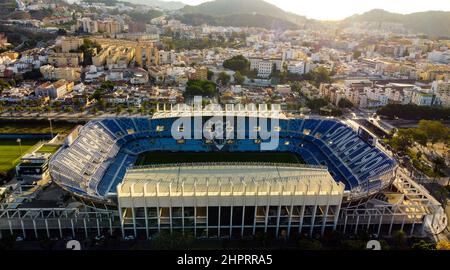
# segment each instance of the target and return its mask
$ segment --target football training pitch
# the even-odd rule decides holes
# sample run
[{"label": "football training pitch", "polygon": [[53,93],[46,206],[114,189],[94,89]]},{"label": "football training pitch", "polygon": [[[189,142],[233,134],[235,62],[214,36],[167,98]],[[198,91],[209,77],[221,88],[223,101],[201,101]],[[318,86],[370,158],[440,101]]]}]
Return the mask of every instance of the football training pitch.
[{"label": "football training pitch", "polygon": [[135,165],[139,166],[157,164],[189,163],[224,162],[240,162],[283,163],[298,163],[302,164],[306,163],[300,157],[293,153],[285,152],[270,152],[272,153],[264,152],[179,152],[175,153],[169,152],[148,152],[140,155],[139,156]]},{"label": "football training pitch", "polygon": [[26,153],[29,149],[35,145],[39,140],[22,139],[21,144],[21,148],[16,140],[6,139],[0,139],[0,172],[7,172],[12,169],[16,166],[22,154]]}]

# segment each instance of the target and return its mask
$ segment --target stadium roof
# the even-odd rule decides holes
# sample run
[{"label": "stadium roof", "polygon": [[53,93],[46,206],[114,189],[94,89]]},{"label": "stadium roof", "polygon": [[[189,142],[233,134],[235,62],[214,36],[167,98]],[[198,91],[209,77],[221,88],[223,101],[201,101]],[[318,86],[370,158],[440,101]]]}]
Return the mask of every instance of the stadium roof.
[{"label": "stadium roof", "polygon": [[135,197],[150,196],[170,197],[185,196],[211,196],[274,195],[307,195],[342,194],[345,185],[335,182],[326,168],[318,166],[307,166],[303,165],[254,163],[250,164],[236,163],[216,163],[214,164],[184,164],[141,167],[128,170],[123,182],[118,187],[118,195]]},{"label": "stadium roof", "polygon": [[171,105],[170,108],[166,108],[165,103],[162,109],[158,108],[158,111],[153,115],[152,119],[180,117],[211,116],[234,116],[249,117],[272,118],[286,119],[286,115],[281,111],[281,107],[277,104],[273,104],[270,108],[265,104],[258,104],[258,106],[254,104],[241,105],[227,104],[223,107],[218,104],[211,104],[204,107],[195,105],[194,106],[190,106],[183,104],[178,104],[174,106]]}]

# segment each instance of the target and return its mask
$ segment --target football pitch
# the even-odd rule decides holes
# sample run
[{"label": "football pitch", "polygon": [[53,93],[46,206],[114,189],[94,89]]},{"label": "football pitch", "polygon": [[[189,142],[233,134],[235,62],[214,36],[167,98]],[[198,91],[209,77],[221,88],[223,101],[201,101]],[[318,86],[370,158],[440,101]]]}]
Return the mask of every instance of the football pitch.
[{"label": "football pitch", "polygon": [[7,172],[12,169],[17,165],[18,160],[21,156],[21,153],[25,153],[40,140],[24,139],[21,142],[21,149],[19,144],[16,140],[6,139],[0,139],[0,172]]},{"label": "football pitch", "polygon": [[189,163],[224,162],[248,162],[259,163],[257,162],[266,163],[297,163],[302,164],[306,163],[301,158],[301,157],[293,153],[287,152],[212,152],[179,152],[175,153],[169,152],[149,152],[140,154],[135,165],[139,166],[157,164]]}]

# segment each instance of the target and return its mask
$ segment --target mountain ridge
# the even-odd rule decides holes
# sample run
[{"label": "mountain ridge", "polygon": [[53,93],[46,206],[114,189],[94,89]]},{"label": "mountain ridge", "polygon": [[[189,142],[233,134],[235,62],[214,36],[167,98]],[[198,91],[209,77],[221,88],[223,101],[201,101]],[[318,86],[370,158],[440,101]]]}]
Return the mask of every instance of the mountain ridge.
[{"label": "mountain ridge", "polygon": [[421,33],[436,36],[450,36],[450,11],[432,11],[434,10],[404,14],[394,13],[381,9],[374,9],[361,14],[357,14],[346,18],[339,22],[346,24],[357,22],[381,22],[400,23],[404,25],[407,29],[417,33]]},{"label": "mountain ridge", "polygon": [[277,18],[281,20],[295,24],[300,24],[308,21],[306,17],[282,10],[275,5],[266,2],[261,0],[216,0],[214,1],[207,2],[194,6],[187,5],[180,10],[180,13],[184,15],[189,14],[199,14],[217,17],[240,16],[249,15],[258,15],[262,20],[265,16],[269,16],[272,18]]}]

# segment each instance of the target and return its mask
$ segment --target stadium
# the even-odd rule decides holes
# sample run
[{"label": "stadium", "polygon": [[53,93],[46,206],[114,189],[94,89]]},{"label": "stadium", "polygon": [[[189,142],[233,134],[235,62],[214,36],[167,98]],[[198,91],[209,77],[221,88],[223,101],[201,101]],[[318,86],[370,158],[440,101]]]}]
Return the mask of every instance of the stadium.
[{"label": "stadium", "polygon": [[[411,236],[418,230],[436,233],[446,226],[446,219],[439,204],[420,187],[396,174],[396,162],[377,146],[376,139],[360,128],[356,130],[339,120],[331,118],[288,117],[277,108],[227,105],[224,110],[213,106],[204,108],[181,106],[157,112],[152,118],[117,118],[94,120],[69,135],[65,144],[49,162],[50,173],[54,182],[94,209],[107,209],[119,215],[121,234],[148,237],[162,230],[191,230],[196,237],[224,237],[254,235],[258,232],[270,233],[278,237],[299,233],[322,234],[327,230],[356,231],[363,229],[379,234],[384,232],[390,234],[395,226],[409,228]],[[190,129],[188,124],[215,134],[226,133],[226,137],[198,135],[198,128]],[[269,150],[263,148],[263,144],[275,139],[277,144]],[[264,130],[277,135],[273,138],[262,136]]]}]

